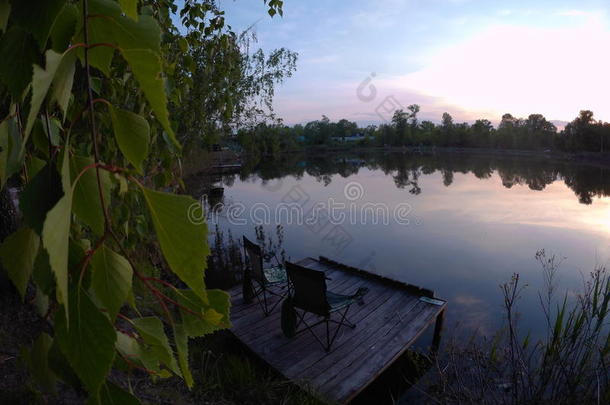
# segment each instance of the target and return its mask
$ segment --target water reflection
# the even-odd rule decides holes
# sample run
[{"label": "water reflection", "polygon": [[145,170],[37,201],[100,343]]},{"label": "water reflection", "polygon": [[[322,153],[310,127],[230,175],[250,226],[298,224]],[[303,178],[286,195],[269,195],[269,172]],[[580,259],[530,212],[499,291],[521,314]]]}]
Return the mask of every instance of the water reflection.
[{"label": "water reflection", "polygon": [[[543,318],[538,309],[536,290],[542,286],[542,276],[534,257],[535,252],[542,248],[567,258],[559,272],[559,281],[564,288],[573,289],[579,286],[581,275],[604,263],[610,255],[610,174],[607,168],[544,159],[456,154],[423,155],[369,153],[365,154],[306,156],[287,156],[276,162],[251,162],[238,174],[221,178],[225,188],[223,202],[239,202],[249,206],[261,203],[276,207],[296,185],[304,191],[312,202],[334,199],[345,202],[344,189],[349,182],[357,181],[365,191],[359,204],[382,202],[392,207],[405,202],[412,207],[410,224],[341,224],[350,241],[339,250],[323,232],[306,226],[286,225],[286,252],[294,259],[323,255],[388,276],[435,290],[438,295],[450,301],[446,324],[449,331],[490,333],[501,321],[501,298],[498,285],[509,280],[512,273],[519,272],[529,285],[522,299],[523,327],[537,332]],[[232,228],[234,235],[254,235],[254,223],[237,227],[220,218],[221,227]],[[187,181],[192,194],[198,197],[205,191],[205,180],[197,178]],[[459,322],[459,329],[450,327]]]}]

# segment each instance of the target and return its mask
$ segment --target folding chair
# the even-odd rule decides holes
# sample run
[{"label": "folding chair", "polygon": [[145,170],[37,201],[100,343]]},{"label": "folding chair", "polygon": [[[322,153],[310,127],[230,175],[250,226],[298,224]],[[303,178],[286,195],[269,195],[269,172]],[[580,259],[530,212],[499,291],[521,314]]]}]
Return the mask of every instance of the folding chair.
[{"label": "folding chair", "polygon": [[[250,294],[256,297],[263,310],[265,317],[269,315],[288,293],[288,279],[285,270],[279,261],[276,266],[268,268],[263,268],[263,253],[260,247],[243,236],[244,252],[249,260],[249,269],[246,269],[246,274],[244,278],[244,298],[247,302],[252,298]],[[280,298],[271,307],[269,300],[272,296],[276,296]],[[255,287],[250,284],[252,280],[256,281],[257,287]],[[287,289],[281,293],[275,290],[280,290]]]},{"label": "folding chair", "polygon": [[[332,345],[336,338],[341,327],[347,326],[353,329],[356,325],[347,320],[347,314],[351,305],[356,302],[361,301],[362,297],[368,292],[368,288],[359,288],[354,295],[343,295],[327,291],[326,278],[324,272],[303,267],[286,261],[286,268],[292,287],[292,294],[285,302],[282,309],[282,329],[287,336],[291,337],[307,329],[323,347],[326,352],[330,351]],[[326,324],[326,339],[324,343],[314,331],[314,327],[322,323]],[[323,318],[310,325],[305,319],[307,312]],[[330,323],[337,324],[336,329],[331,333]],[[330,318],[335,312],[339,316],[339,320]],[[305,324],[305,328],[298,330],[300,323]],[[294,320],[294,315],[299,319]]]}]

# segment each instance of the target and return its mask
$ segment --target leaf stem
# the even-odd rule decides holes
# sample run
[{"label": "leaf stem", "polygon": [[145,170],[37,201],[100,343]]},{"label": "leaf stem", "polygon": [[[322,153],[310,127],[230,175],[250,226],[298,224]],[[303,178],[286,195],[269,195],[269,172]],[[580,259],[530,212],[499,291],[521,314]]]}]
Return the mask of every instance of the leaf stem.
[{"label": "leaf stem", "polygon": [[[84,24],[83,29],[83,34],[85,46],[84,53],[84,58],[86,81],[88,96],[89,112],[89,116],[93,146],[94,156],[96,164],[100,162],[98,143],[98,139],[95,121],[93,92],[91,84],[91,74],[89,60],[89,41],[88,18],[88,0],[83,0],[83,20]],[[103,193],[99,168],[96,166],[96,174],[98,191],[104,217],[104,221],[106,232],[110,227],[110,221]]]}]

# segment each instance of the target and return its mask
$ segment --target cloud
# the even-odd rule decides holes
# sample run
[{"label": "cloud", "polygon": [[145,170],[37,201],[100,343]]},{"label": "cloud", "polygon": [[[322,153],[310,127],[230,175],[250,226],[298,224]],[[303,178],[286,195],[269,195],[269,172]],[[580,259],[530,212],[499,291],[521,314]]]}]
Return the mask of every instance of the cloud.
[{"label": "cloud", "polygon": [[555,14],[559,16],[576,17],[580,17],[593,18],[597,19],[602,18],[606,14],[602,12],[578,10],[576,9],[573,9],[569,10],[565,10],[559,11]]},{"label": "cloud", "polygon": [[610,58],[606,51],[610,38],[610,33],[597,14],[591,14],[584,23],[575,27],[559,28],[537,28],[513,25],[495,25],[484,30],[454,46],[446,47],[434,52],[421,69],[415,72],[391,78],[385,85],[438,98],[442,103],[459,106],[470,111],[489,111],[498,115],[507,112],[523,116],[532,113],[541,113],[551,119],[572,120],[581,109],[592,109],[598,118],[610,120],[610,81],[607,76],[610,69]]}]

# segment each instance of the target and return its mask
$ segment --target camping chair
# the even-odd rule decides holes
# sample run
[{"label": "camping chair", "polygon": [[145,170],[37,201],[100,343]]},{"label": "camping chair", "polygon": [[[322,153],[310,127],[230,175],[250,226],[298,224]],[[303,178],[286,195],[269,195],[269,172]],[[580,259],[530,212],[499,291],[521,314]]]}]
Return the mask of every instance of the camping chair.
[{"label": "camping chair", "polygon": [[[341,327],[347,326],[353,329],[356,325],[347,320],[347,314],[351,305],[356,302],[362,303],[362,297],[368,292],[368,288],[359,288],[354,295],[337,294],[327,290],[326,282],[327,278],[324,272],[303,267],[286,261],[286,268],[293,292],[283,305],[282,310],[282,329],[287,337],[292,337],[306,329],[310,331],[323,348],[328,352],[336,338]],[[312,329],[323,322],[326,326],[326,340],[324,343]],[[306,313],[311,313],[323,318],[310,325],[305,319]],[[331,338],[330,322],[337,324]],[[330,318],[335,312],[340,316],[339,320]],[[306,326],[302,330],[296,331],[301,323]]]},{"label": "camping chair", "polygon": [[[248,302],[254,295],[263,309],[265,316],[268,316],[278,304],[288,293],[288,279],[285,270],[279,261],[276,266],[268,268],[263,268],[263,253],[260,247],[243,236],[244,252],[249,260],[249,269],[246,269],[246,274],[244,278],[244,299]],[[276,303],[270,306],[268,294],[280,297]],[[257,287],[252,286],[251,281],[256,281]],[[287,289],[282,292],[275,291],[278,289],[282,290]]]}]

